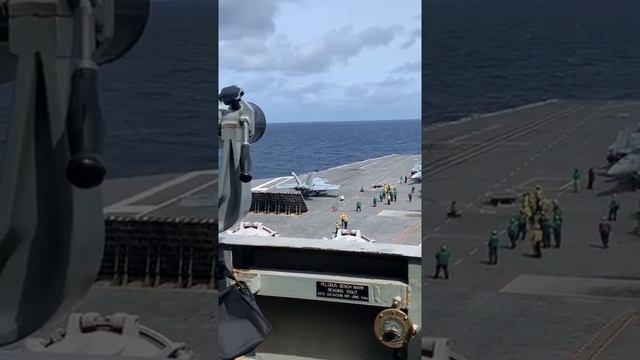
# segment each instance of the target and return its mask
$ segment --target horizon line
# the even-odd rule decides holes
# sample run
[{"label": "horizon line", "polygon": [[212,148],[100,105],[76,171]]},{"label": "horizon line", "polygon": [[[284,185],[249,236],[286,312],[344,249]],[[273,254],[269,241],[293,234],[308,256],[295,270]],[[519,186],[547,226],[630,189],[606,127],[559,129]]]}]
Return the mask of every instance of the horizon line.
[{"label": "horizon line", "polygon": [[280,123],[319,123],[350,122],[370,122],[393,121],[421,121],[421,118],[410,118],[406,119],[370,119],[348,120],[332,120],[310,121],[269,121],[267,118],[267,123],[271,124]]}]

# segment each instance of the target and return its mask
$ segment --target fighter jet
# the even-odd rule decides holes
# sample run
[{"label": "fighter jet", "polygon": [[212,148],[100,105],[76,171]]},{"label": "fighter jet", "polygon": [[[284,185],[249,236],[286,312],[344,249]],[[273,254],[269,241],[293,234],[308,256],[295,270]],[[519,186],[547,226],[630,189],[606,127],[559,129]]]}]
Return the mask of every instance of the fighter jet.
[{"label": "fighter jet", "polygon": [[633,177],[637,176],[640,172],[640,150],[635,150],[632,152],[627,154],[615,163],[609,168],[606,175],[615,178],[626,178]]},{"label": "fighter jet", "polygon": [[637,180],[640,173],[640,125],[633,130],[629,128],[623,128],[619,130],[616,140],[609,148],[610,156],[613,155],[613,158],[609,160],[611,165],[607,172],[607,176],[619,179],[628,179]]},{"label": "fighter jet", "polygon": [[300,191],[304,197],[323,194],[327,192],[339,189],[340,185],[329,184],[327,179],[317,177],[313,178],[311,174],[308,174],[304,182],[300,180],[300,179],[295,172],[291,173],[295,180],[296,184],[286,184],[277,186],[276,188],[290,189],[294,189]]},{"label": "fighter jet", "polygon": [[410,174],[413,175],[421,171],[422,168],[421,163],[418,163],[414,165],[414,166],[411,170]]},{"label": "fighter jet", "polygon": [[609,146],[609,151],[615,155],[617,160],[628,154],[633,152],[635,150],[640,149],[640,125],[633,130],[627,128],[623,128],[619,130],[616,140],[613,144]]},{"label": "fighter jet", "polygon": [[418,171],[412,174],[410,178],[416,182],[421,182],[422,176],[422,172],[423,171],[419,170]]}]

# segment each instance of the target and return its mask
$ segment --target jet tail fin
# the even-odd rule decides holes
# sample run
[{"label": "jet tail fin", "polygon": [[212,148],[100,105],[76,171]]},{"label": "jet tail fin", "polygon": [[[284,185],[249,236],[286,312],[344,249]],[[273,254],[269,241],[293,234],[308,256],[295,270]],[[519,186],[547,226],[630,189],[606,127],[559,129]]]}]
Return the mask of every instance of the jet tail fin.
[{"label": "jet tail fin", "polygon": [[294,178],[296,182],[299,186],[303,185],[302,181],[299,178],[295,172],[293,172],[291,173]]},{"label": "jet tail fin", "polygon": [[619,129],[616,140],[613,146],[613,151],[615,152],[619,152],[623,151],[629,147],[629,143],[631,134],[631,130],[628,128],[624,128],[620,130]]}]

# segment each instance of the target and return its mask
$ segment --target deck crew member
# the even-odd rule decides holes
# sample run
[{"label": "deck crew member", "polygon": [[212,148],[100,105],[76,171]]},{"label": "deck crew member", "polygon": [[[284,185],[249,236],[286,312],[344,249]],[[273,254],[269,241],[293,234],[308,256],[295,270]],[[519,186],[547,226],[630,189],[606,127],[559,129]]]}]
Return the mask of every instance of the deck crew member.
[{"label": "deck crew member", "polygon": [[539,223],[542,231],[543,237],[542,247],[547,248],[551,247],[551,224],[548,217],[544,213],[540,216]]},{"label": "deck crew member", "polygon": [[555,246],[556,248],[560,248],[561,242],[562,222],[562,218],[560,214],[556,214],[553,219],[552,224]]},{"label": "deck crew member", "polygon": [[555,199],[554,198],[553,203],[552,213],[554,217],[557,216],[562,216],[561,207],[560,209],[559,203],[557,199]]},{"label": "deck crew member", "polygon": [[406,176],[404,176],[404,183],[406,184],[408,180],[408,177]]},{"label": "deck crew member", "polygon": [[606,217],[602,217],[602,221],[600,223],[598,228],[600,235],[600,237],[603,248],[608,248],[608,243],[609,245],[611,231],[612,229],[610,224],[607,220]]},{"label": "deck crew member", "polygon": [[436,269],[434,279],[438,279],[439,275],[441,269],[444,273],[445,279],[449,279],[448,266],[450,256],[450,252],[445,245],[442,245],[439,251],[435,254],[436,262]]},{"label": "deck crew member", "polygon": [[516,239],[518,232],[518,225],[519,227],[518,221],[516,217],[512,217],[508,226],[507,231],[509,239],[511,244],[510,248],[513,249],[516,247]]},{"label": "deck crew member", "polygon": [[343,212],[340,216],[340,219],[342,226],[345,228],[343,229],[347,229],[348,222],[348,218],[346,214],[346,213]]},{"label": "deck crew member", "polygon": [[362,205],[360,201],[357,201],[356,206],[356,211],[362,212],[360,211],[362,211],[361,207]]},{"label": "deck crew member", "polygon": [[377,205],[377,200],[375,196],[373,198],[373,207],[376,207]]},{"label": "deck crew member", "polygon": [[337,235],[340,228],[340,223],[337,221],[336,220],[335,227],[335,234]]},{"label": "deck crew member", "polygon": [[498,254],[499,238],[497,234],[497,231],[493,230],[489,239],[487,243],[489,252],[489,265],[493,265],[497,264],[498,260]]},{"label": "deck crew member", "polygon": [[581,177],[581,176],[580,172],[578,168],[574,168],[572,176],[573,185],[574,189],[574,192],[578,193],[579,191],[579,184]]},{"label": "deck crew member", "polygon": [[411,193],[414,193],[415,191],[415,186],[412,186],[411,191]]},{"label": "deck crew member", "polygon": [[456,218],[461,216],[460,212],[457,209],[456,202],[455,200],[451,202],[449,212],[447,213],[447,217],[450,218]]},{"label": "deck crew member", "polygon": [[530,196],[528,192],[526,192],[522,194],[522,206],[525,207],[531,207],[530,198]]},{"label": "deck crew member", "polygon": [[536,223],[533,228],[533,230],[531,234],[531,242],[534,252],[534,257],[539,258],[542,256],[541,249],[543,237],[543,234],[539,224]]},{"label": "deck crew member", "polygon": [[409,202],[412,202],[412,193],[408,193]]},{"label": "deck crew member", "polygon": [[542,210],[542,201],[544,196],[541,188],[538,184],[534,193],[535,205],[535,213],[540,213]]},{"label": "deck crew member", "polygon": [[529,221],[533,221],[533,218],[534,214],[532,209],[530,205],[525,205],[521,210],[522,215],[524,216],[525,220]]},{"label": "deck crew member", "polygon": [[591,190],[592,188],[593,190],[593,186],[595,179],[595,171],[593,167],[590,167],[588,171],[588,184],[587,189]]},{"label": "deck crew member", "polygon": [[619,201],[616,194],[613,194],[609,206],[609,211],[608,220],[611,221],[616,221],[617,219],[617,213],[619,209],[620,206]]},{"label": "deck crew member", "polygon": [[531,221],[535,212],[534,205],[532,201],[531,193],[527,192],[523,194],[523,196],[522,211],[526,217],[527,220]]},{"label": "deck crew member", "polygon": [[527,232],[527,217],[526,215],[522,210],[518,218],[517,236],[516,237],[521,240],[525,240]]}]

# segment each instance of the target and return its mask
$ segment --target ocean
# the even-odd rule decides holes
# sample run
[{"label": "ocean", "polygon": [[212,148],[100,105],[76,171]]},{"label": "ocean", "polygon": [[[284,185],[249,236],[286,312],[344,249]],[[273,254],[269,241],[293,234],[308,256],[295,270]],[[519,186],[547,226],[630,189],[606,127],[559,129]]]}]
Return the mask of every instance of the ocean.
[{"label": "ocean", "polygon": [[253,178],[264,178],[290,175],[291,171],[302,174],[318,170],[323,170],[340,165],[391,154],[420,154],[421,148],[420,119],[412,120],[369,121],[288,123],[268,123],[264,136],[252,146]]},{"label": "ocean", "polygon": [[[152,1],[150,18],[144,33],[134,48],[122,58],[101,68],[100,79],[103,116],[107,123],[107,134],[105,144],[105,158],[108,168],[108,177],[124,177],[165,173],[173,173],[201,169],[210,169],[216,166],[217,76],[215,44],[216,32],[214,18],[216,2],[212,1],[177,0],[173,1]],[[12,84],[3,84],[0,88],[0,133],[3,141],[0,155],[4,154],[4,140],[6,136],[6,122],[10,107]]]},{"label": "ocean", "polygon": [[495,111],[552,98],[571,99],[640,99],[640,1],[632,0],[424,0],[423,5],[423,118],[426,123],[444,122],[475,114]]}]

